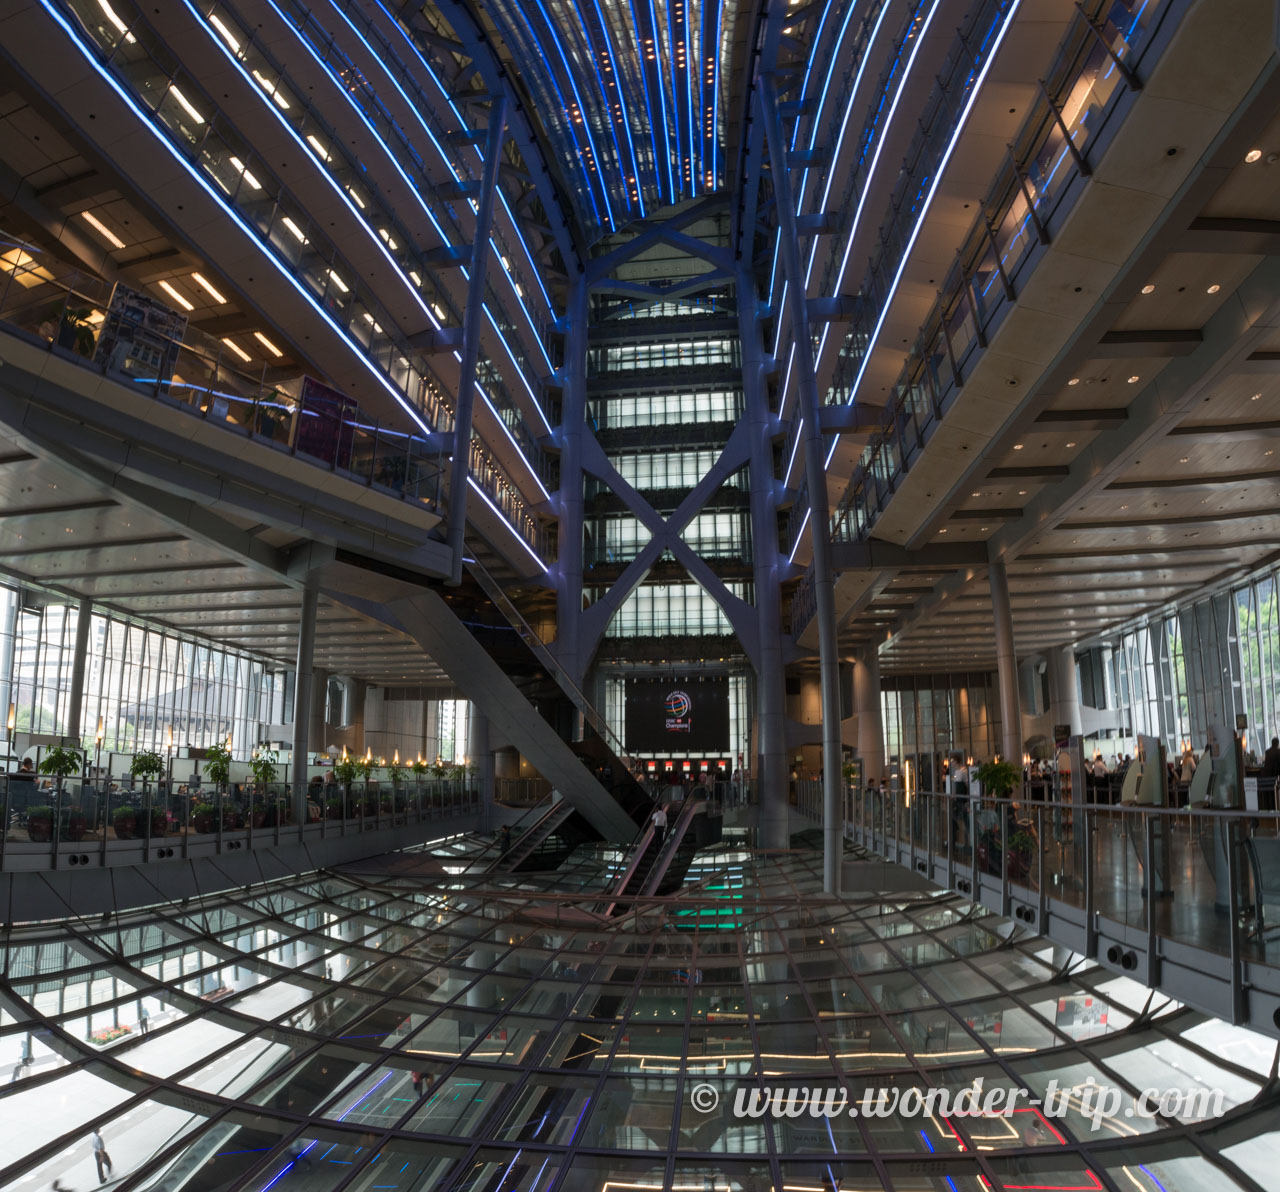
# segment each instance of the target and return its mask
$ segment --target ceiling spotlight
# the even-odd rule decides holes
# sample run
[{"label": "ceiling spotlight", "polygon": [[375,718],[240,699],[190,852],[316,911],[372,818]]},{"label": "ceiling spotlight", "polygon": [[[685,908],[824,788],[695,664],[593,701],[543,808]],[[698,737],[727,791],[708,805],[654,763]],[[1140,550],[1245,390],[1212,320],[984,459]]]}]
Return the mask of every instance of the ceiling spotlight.
[{"label": "ceiling spotlight", "polygon": [[1148,283],[1142,287],[1141,292],[1144,295],[1152,293],[1156,288],[1154,284]]},{"label": "ceiling spotlight", "polygon": [[1211,285],[1207,288],[1206,293],[1211,295],[1217,293],[1220,289],[1220,285],[1216,283]]},{"label": "ceiling spotlight", "polygon": [[1255,148],[1247,152],[1245,156],[1246,163],[1253,164],[1260,160],[1262,156],[1262,150]]},{"label": "ceiling spotlight", "polygon": [[1262,393],[1256,393],[1251,396],[1250,400],[1255,401],[1260,400]]},{"label": "ceiling spotlight", "polygon": [[1187,464],[1189,461],[1189,457],[1182,457],[1178,460],[1182,464]]},{"label": "ceiling spotlight", "polygon": [[1128,383],[1131,384],[1137,383],[1140,379],[1139,375],[1135,374],[1128,377]]},{"label": "ceiling spotlight", "polygon": [[1020,443],[1016,443],[1013,447],[1014,451],[1019,451],[1024,448],[1024,444]]},{"label": "ceiling spotlight", "polygon": [[1080,377],[1073,377],[1067,381],[1068,386],[1077,386],[1080,382]]},{"label": "ceiling spotlight", "polygon": [[1066,448],[1073,448],[1078,444],[1074,441],[1070,441],[1066,443]]}]

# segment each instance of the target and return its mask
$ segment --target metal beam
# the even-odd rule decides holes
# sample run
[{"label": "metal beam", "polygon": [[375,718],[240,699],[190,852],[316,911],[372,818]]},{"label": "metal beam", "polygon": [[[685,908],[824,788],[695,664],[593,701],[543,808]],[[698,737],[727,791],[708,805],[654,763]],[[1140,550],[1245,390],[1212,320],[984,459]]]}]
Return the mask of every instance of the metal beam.
[{"label": "metal beam", "polygon": [[463,331],[463,345],[455,410],[454,445],[450,477],[447,542],[452,557],[450,582],[454,587],[460,584],[464,565],[467,497],[473,412],[480,336],[484,317],[483,305],[497,175],[505,128],[506,98],[501,94],[490,108],[490,123],[485,143],[483,172]]},{"label": "metal beam", "polygon": [[805,275],[800,255],[795,203],[790,182],[787,151],[777,107],[776,85],[773,76],[767,73],[759,80],[759,102],[768,150],[779,221],[779,242],[788,284],[787,289],[801,410],[805,423],[804,443],[813,557],[812,570],[817,609],[823,732],[823,773],[824,891],[839,894],[843,853],[843,794],[838,639],[834,600],[834,577],[830,555],[829,514],[823,444],[812,344],[805,308]]}]

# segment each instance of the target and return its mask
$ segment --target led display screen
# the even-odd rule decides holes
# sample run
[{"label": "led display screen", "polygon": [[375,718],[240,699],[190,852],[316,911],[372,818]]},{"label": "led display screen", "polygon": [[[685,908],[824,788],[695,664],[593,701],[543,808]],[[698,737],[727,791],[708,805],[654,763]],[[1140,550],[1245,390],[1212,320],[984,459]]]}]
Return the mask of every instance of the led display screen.
[{"label": "led display screen", "polygon": [[669,680],[635,679],[627,680],[625,713],[627,750],[636,753],[714,754],[727,752],[729,748],[729,684],[726,678]]}]

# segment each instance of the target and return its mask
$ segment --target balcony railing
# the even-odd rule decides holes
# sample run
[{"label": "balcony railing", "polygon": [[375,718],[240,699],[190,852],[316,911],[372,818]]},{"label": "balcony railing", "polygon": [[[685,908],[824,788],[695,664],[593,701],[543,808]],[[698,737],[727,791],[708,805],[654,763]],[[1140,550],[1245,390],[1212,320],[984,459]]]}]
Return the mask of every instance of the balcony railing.
[{"label": "balcony railing", "polygon": [[0,871],[24,871],[185,859],[195,856],[408,827],[481,812],[483,800],[470,777],[408,781],[398,785],[375,781],[353,783],[349,786],[313,784],[307,795],[305,820],[296,815],[288,783],[253,784],[101,783],[75,778],[43,789],[38,781],[0,776],[5,831],[0,832]]},{"label": "balcony railing", "polygon": [[[833,538],[844,541],[865,539],[901,477],[939,422],[993,331],[1013,303],[1052,222],[1060,222],[1074,204],[1090,171],[1088,158],[1127,95],[1135,91],[1136,73],[1176,4],[1173,0],[1111,0],[1079,9],[1040,94],[946,279],[886,404],[884,427],[868,444],[832,519]],[[856,384],[882,299],[875,284],[868,286],[848,336],[827,403],[845,404],[857,399]],[[882,279],[886,268],[871,271]]]},{"label": "balcony railing", "polygon": [[[1243,966],[1280,967],[1280,949],[1275,942],[1280,918],[1280,813],[1244,809],[1176,808],[989,798],[933,793],[876,792],[848,789],[845,797],[846,837],[916,872],[1007,914],[1075,950],[1106,960],[1154,986],[1180,978],[1187,965],[1220,978],[1219,1005],[1201,1007],[1240,1022]],[[797,800],[806,814],[817,815],[821,804],[814,791],[805,791]]]},{"label": "balcony railing", "polygon": [[148,333],[173,364],[169,375],[137,371],[136,361],[97,360],[98,336],[111,302],[111,284],[68,266],[34,245],[0,233],[0,322],[65,350],[65,357],[234,432],[312,460],[361,483],[380,487],[409,501],[435,506],[440,503],[442,462],[438,449],[422,438],[364,416],[354,401],[344,401],[338,410],[328,400],[323,408],[308,405],[302,375],[277,380],[267,368],[251,375],[235,366],[240,360],[220,341],[190,326],[180,341]]},{"label": "balcony railing", "polygon": [[[18,329],[47,344],[65,349],[64,356],[229,430],[318,463],[348,477],[442,512],[447,505],[441,486],[445,464],[439,444],[362,414],[354,401],[326,394],[322,405],[309,404],[301,373],[282,378],[267,367],[253,374],[243,371],[241,358],[219,340],[189,326],[180,340],[152,336],[173,349],[170,375],[142,374],[97,358],[97,339],[111,301],[111,284],[67,265],[34,244],[0,233],[0,325]],[[471,476],[496,510],[545,562],[554,558],[554,546],[545,523],[532,513],[518,490],[479,439],[471,439]],[[452,416],[442,408],[440,419],[447,426]]]}]

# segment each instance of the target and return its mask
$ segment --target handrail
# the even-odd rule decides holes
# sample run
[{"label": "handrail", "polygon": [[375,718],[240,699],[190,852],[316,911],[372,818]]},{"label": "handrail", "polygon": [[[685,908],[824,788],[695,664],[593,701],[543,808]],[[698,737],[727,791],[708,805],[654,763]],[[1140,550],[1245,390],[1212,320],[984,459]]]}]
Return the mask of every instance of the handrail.
[{"label": "handrail", "polygon": [[528,623],[500,586],[477,559],[466,563],[468,570],[488,597],[501,611],[538,660],[555,680],[594,731],[609,744],[616,757],[621,761],[625,756],[622,743],[578,686],[559,664],[554,655]]},{"label": "handrail", "polygon": [[639,893],[643,897],[652,896],[665,875],[696,815],[700,812],[706,813],[709,807],[708,800],[690,798],[685,800],[684,806],[658,857],[655,861]]},{"label": "handrail", "polygon": [[[561,799],[553,799],[552,805],[530,825],[508,851],[500,853],[492,859],[491,866],[506,862],[509,870],[532,854],[541,842],[549,836],[552,829],[572,815],[574,808],[568,801]],[[522,822],[529,812],[516,823]],[[499,835],[493,843],[500,841]],[[548,829],[543,832],[544,825]]]},{"label": "handrail", "polygon": [[601,913],[607,917],[612,915],[629,883],[633,880],[636,870],[651,845],[655,830],[654,826],[650,820],[640,830],[629,852],[629,859],[621,877],[613,884],[611,892],[612,897]]},{"label": "handrail", "polygon": [[[1172,4],[1162,0],[1133,12],[1130,0],[1111,0],[1093,7],[1107,10],[1108,30],[1101,40],[1096,23],[1079,7],[1056,60],[1012,147],[1007,165],[993,185],[927,317],[886,405],[883,429],[869,441],[832,516],[832,539],[846,541],[865,539],[913,457],[942,418],[949,396],[963,383],[961,371],[973,354],[986,348],[986,330],[1016,294],[1012,279],[1031,253],[1074,180],[1090,173],[1086,154],[1121,97],[1132,89],[1127,76],[1113,66],[1118,55],[1131,65],[1151,43]],[[840,358],[826,403],[841,404],[857,400],[855,384],[871,340],[867,332],[878,314],[876,278],[887,271],[874,265],[846,341],[855,349]],[[1083,83],[1089,84],[1083,97],[1076,93]]]},{"label": "handrail", "polygon": [[[505,827],[519,827],[528,817],[541,808],[548,798],[552,803],[522,835],[517,847],[529,833],[537,829],[538,825],[552,812],[561,805],[561,801],[554,799],[554,790],[526,809],[518,819]],[[489,852],[501,843],[501,831],[484,846],[460,872],[461,875],[470,872]],[[506,854],[499,852],[496,857],[490,859],[492,863],[501,860]]]}]

